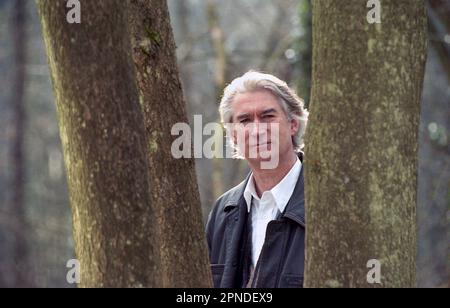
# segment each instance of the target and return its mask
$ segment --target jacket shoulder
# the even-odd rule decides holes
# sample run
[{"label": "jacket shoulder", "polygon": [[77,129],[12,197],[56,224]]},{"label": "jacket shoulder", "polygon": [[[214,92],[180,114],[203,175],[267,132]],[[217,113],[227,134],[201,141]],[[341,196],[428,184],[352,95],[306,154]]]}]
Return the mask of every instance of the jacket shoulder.
[{"label": "jacket shoulder", "polygon": [[247,178],[238,185],[232,188],[220,196],[215,203],[214,208],[213,206],[213,211],[218,211],[223,212],[227,206],[233,205],[237,205],[244,192],[246,186],[249,178],[249,175]]},{"label": "jacket shoulder", "polygon": [[239,200],[243,194],[250,175],[248,175],[246,179],[238,185],[232,188],[223,194],[218,198],[213,206],[208,218],[208,225],[214,224],[216,218],[225,212],[226,207],[238,204]]},{"label": "jacket shoulder", "polygon": [[210,253],[212,252],[213,238],[215,233],[220,226],[223,226],[225,220],[226,208],[229,206],[236,206],[244,192],[249,176],[243,182],[224,193],[223,195],[218,198],[209,214],[206,225],[206,235],[208,246]]}]

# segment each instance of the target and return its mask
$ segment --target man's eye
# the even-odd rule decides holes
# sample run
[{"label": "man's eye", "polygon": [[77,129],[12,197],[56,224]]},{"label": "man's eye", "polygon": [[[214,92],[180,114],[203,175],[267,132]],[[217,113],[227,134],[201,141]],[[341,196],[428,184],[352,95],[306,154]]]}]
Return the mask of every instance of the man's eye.
[{"label": "man's eye", "polygon": [[249,123],[249,120],[248,119],[244,119],[240,121],[241,124],[245,124]]}]

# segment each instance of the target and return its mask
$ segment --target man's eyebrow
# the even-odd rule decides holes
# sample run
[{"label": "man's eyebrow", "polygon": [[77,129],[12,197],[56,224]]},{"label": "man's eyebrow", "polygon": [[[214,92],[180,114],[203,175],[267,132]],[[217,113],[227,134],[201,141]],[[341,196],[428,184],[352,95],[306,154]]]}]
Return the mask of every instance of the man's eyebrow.
[{"label": "man's eyebrow", "polygon": [[277,113],[276,109],[272,108],[268,109],[267,109],[262,112],[261,115],[266,115],[272,113]]},{"label": "man's eyebrow", "polygon": [[242,120],[240,119],[248,118],[250,115],[247,113],[243,113],[245,114],[241,114],[236,117],[237,120]]}]

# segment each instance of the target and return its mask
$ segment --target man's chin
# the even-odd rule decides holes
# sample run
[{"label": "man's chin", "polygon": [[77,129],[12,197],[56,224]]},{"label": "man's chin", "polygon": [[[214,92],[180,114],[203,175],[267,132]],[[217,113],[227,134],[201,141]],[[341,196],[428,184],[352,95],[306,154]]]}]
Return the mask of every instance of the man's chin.
[{"label": "man's chin", "polygon": [[269,151],[264,151],[256,153],[256,156],[251,157],[247,156],[246,159],[252,166],[259,166],[260,169],[275,169],[278,167],[279,159],[279,155],[274,154]]}]

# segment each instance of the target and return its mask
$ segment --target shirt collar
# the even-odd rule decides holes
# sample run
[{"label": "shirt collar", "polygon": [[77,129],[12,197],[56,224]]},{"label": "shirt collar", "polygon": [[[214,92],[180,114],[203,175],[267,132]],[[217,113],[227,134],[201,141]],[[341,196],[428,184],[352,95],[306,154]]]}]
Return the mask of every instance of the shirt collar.
[{"label": "shirt collar", "polygon": [[[280,212],[283,213],[285,208],[291,197],[293,193],[301,171],[302,164],[298,157],[294,165],[283,179],[274,187],[269,191],[275,200],[277,206]],[[258,200],[260,200],[256,192],[253,175],[251,175],[248,181],[244,191],[244,196],[247,206],[248,211],[250,212],[251,206],[252,197]]]}]

